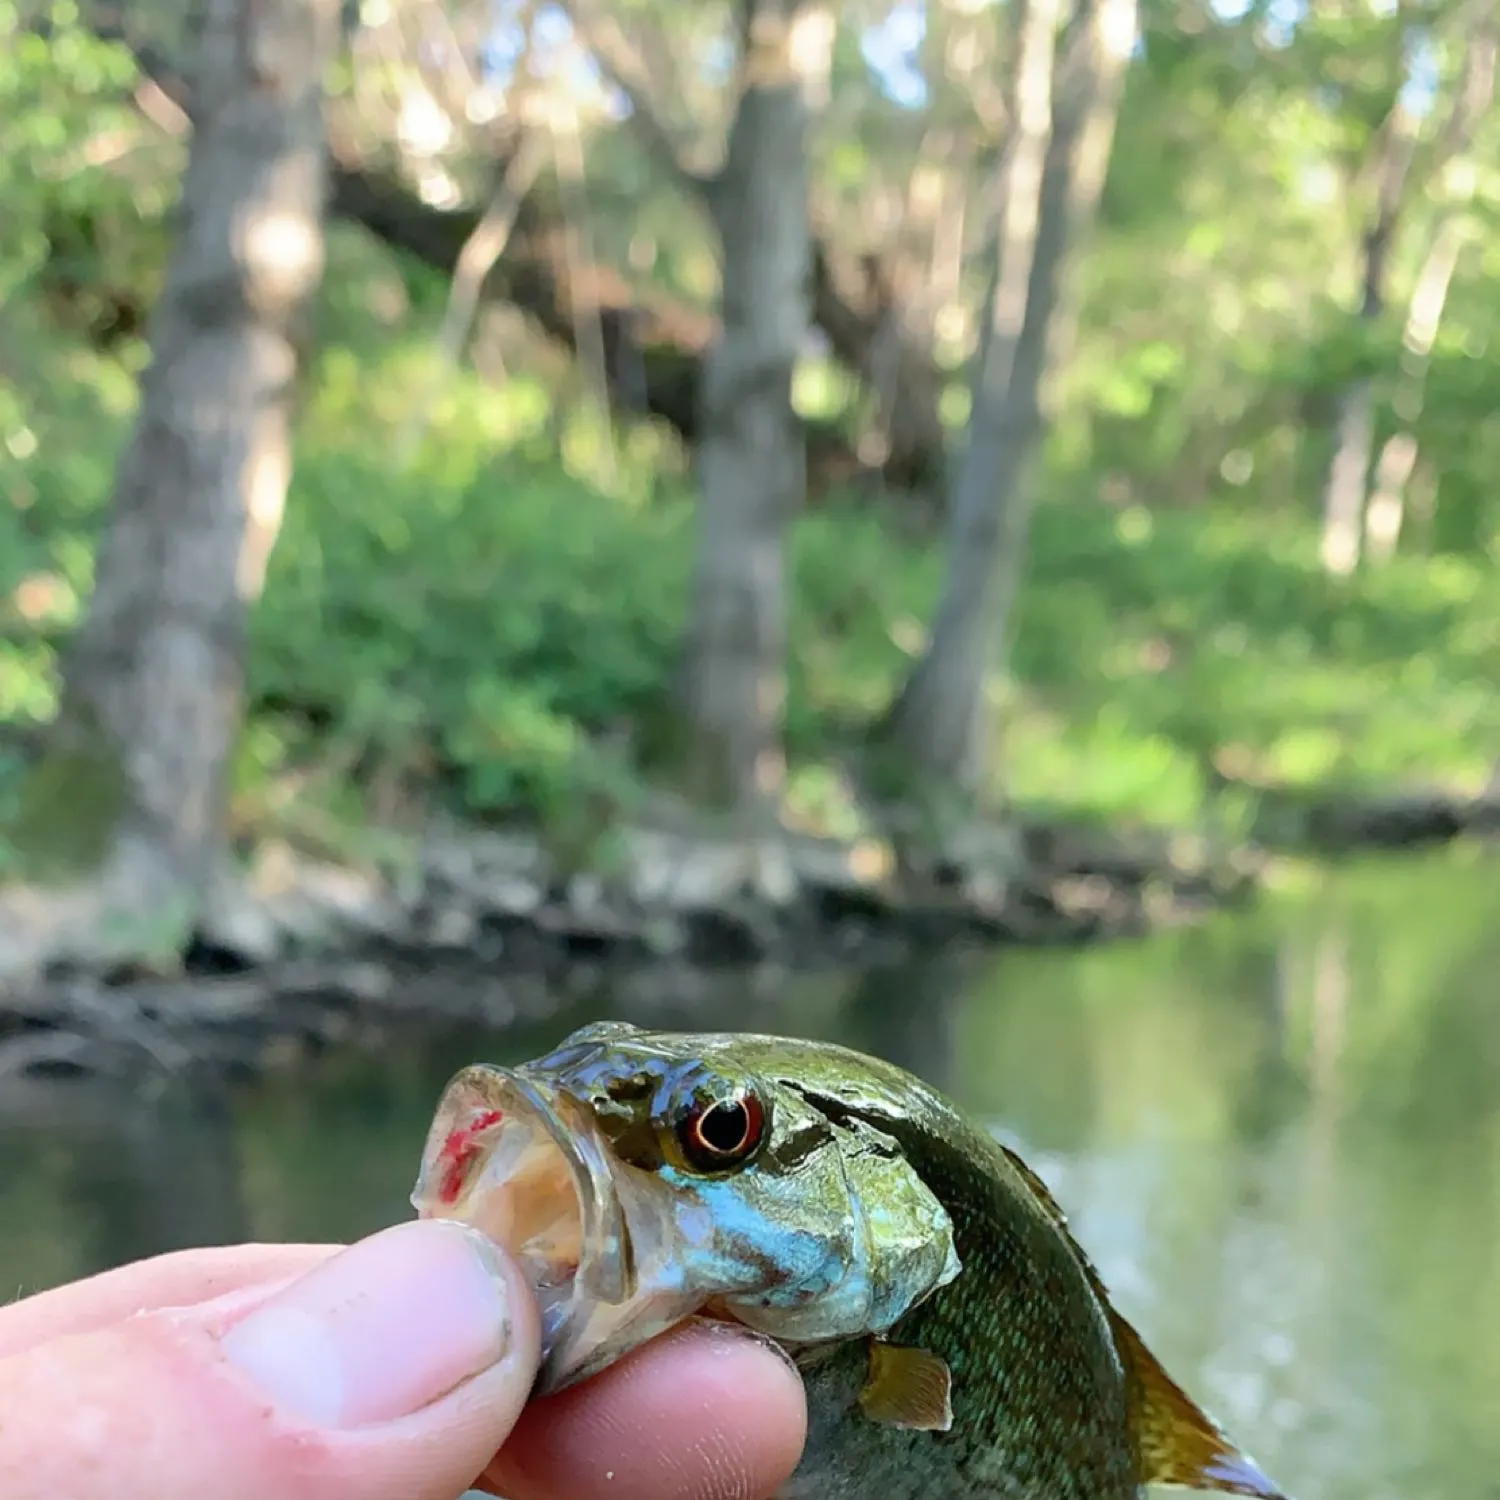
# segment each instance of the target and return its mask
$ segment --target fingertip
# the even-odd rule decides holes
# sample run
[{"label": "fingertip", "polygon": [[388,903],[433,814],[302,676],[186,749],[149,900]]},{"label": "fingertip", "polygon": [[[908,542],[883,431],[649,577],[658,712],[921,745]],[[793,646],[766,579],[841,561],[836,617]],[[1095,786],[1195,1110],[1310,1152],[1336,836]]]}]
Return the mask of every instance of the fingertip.
[{"label": "fingertip", "polygon": [[559,1395],[536,1401],[524,1412],[511,1438],[485,1475],[488,1488],[513,1500],[548,1500],[558,1494],[582,1500],[761,1500],[790,1476],[801,1455],[808,1420],[802,1381],[786,1355],[745,1329],[701,1320],[651,1342],[597,1377]]},{"label": "fingertip", "polygon": [[370,1500],[443,1500],[457,1494],[508,1435],[535,1382],[539,1337],[534,1299],[519,1268],[461,1225],[406,1224],[360,1242],[271,1292],[253,1287],[195,1306],[149,1310],[88,1333],[57,1338],[0,1362],[0,1495],[13,1496],[7,1477],[26,1475],[24,1494],[195,1500],[210,1493],[222,1500],[322,1500],[335,1493]]}]

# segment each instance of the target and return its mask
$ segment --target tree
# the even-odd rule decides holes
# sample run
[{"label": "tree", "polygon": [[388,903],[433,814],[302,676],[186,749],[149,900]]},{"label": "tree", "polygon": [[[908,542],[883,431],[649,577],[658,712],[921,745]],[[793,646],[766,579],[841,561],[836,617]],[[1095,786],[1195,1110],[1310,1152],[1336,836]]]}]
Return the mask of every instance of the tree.
[{"label": "tree", "polygon": [[989,761],[992,720],[987,691],[1021,573],[1031,507],[1030,468],[1045,425],[1047,379],[1071,342],[1072,316],[1065,284],[1070,256],[1096,211],[1109,160],[1121,91],[1136,32],[1136,0],[1081,0],[1065,30],[1060,0],[1027,0],[1017,23],[1013,136],[997,174],[999,225],[986,324],[976,365],[967,445],[949,496],[945,584],[928,644],[896,697],[877,736],[897,746],[904,770],[911,779],[977,794]]},{"label": "tree", "polygon": [[780,792],[780,731],[784,681],[784,558],[787,529],[804,497],[806,451],[792,404],[792,376],[809,330],[809,237],[807,199],[806,124],[809,86],[826,73],[834,23],[831,13],[791,0],[742,0],[739,9],[741,90],[722,170],[709,198],[722,249],[722,332],[707,358],[700,400],[703,430],[696,458],[701,489],[693,611],[687,655],[685,697],[690,736],[689,784],[696,799],[745,809]]},{"label": "tree", "polygon": [[[930,341],[915,334],[893,289],[899,257],[885,253],[851,254],[840,245],[838,205],[819,202],[827,193],[810,182],[814,211],[809,214],[812,275],[810,317],[827,338],[833,354],[854,373],[881,408],[882,454],[869,465],[899,487],[922,491],[937,482],[943,468],[945,436],[940,414],[941,377],[933,361]],[[705,119],[693,120],[691,134],[671,119],[670,101],[681,98],[692,69],[682,67],[666,34],[668,12],[655,14],[648,8],[631,13],[630,32],[596,0],[569,0],[568,13],[606,77],[628,98],[634,130],[668,182],[714,217],[713,189],[719,177],[697,169],[692,142],[716,135]],[[827,11],[799,8],[817,18],[802,22],[802,35],[816,44],[807,86],[827,89],[834,59],[821,53],[834,39]],[[868,96],[862,76],[838,92],[845,101]],[[966,134],[974,134],[971,120],[963,119]]]},{"label": "tree", "polygon": [[305,318],[322,273],[326,170],[321,85],[337,32],[338,7],[330,0],[209,0],[203,11],[190,113],[193,131],[168,276],[147,333],[151,354],[133,434],[120,462],[88,612],[65,657],[62,701],[47,750],[25,787],[22,842],[55,849],[64,830],[67,864],[49,872],[70,881],[89,876],[108,913],[154,921],[175,912],[180,942],[217,875],[224,850],[227,779],[239,724],[246,610],[258,593],[279,525],[291,468],[290,428]]},{"label": "tree", "polygon": [[780,788],[785,622],[784,576],[786,532],[806,496],[806,434],[792,404],[792,377],[811,325],[814,263],[808,205],[808,123],[811,104],[826,92],[836,23],[832,11],[808,0],[736,0],[737,79],[724,159],[714,174],[699,170],[655,103],[670,67],[663,46],[634,47],[611,15],[586,0],[572,0],[570,16],[606,73],[629,100],[633,121],[656,161],[695,206],[708,210],[720,253],[720,327],[703,355],[695,395],[695,460],[701,497],[692,609],[683,675],[687,786],[695,802],[746,811],[773,800]]},{"label": "tree", "polygon": [[[1418,162],[1422,124],[1410,96],[1412,64],[1402,63],[1388,111],[1377,133],[1369,169],[1374,191],[1361,236],[1360,301],[1355,318],[1365,328],[1373,328],[1385,317],[1392,262],[1403,217],[1414,191],[1464,153],[1492,92],[1491,34],[1495,7],[1485,0],[1459,9],[1471,33],[1461,41],[1465,59],[1447,117],[1425,160]],[[1371,529],[1377,552],[1385,551],[1395,511],[1394,496],[1410,473],[1404,442],[1384,449],[1374,485],[1382,499],[1367,512],[1376,430],[1376,388],[1368,372],[1349,382],[1337,398],[1334,450],[1323,485],[1321,559],[1327,572],[1348,575],[1359,563],[1363,531]],[[1417,341],[1412,355],[1420,363],[1425,309],[1434,303],[1440,309],[1451,273],[1442,267],[1457,254],[1456,227],[1436,234],[1427,266],[1419,278],[1408,316],[1407,339]],[[1397,46],[1411,53],[1414,39],[1404,26],[1392,33]]]},{"label": "tree", "polygon": [[1380,450],[1364,518],[1366,553],[1373,562],[1387,561],[1395,552],[1404,519],[1406,490],[1417,462],[1418,444],[1412,428],[1423,408],[1426,376],[1450,287],[1462,252],[1473,231],[1469,212],[1477,187],[1477,168],[1470,156],[1474,134],[1493,104],[1498,41],[1495,9],[1492,5],[1480,13],[1474,33],[1466,45],[1463,71],[1441,149],[1441,206],[1409,299],[1403,335],[1402,372],[1392,403],[1401,428],[1389,435]]},{"label": "tree", "polygon": [[[1377,133],[1370,175],[1374,184],[1374,199],[1361,235],[1360,299],[1356,315],[1361,324],[1370,329],[1384,316],[1390,262],[1421,124],[1406,94],[1408,79],[1403,65],[1388,112]],[[1375,394],[1372,376],[1363,373],[1348,383],[1338,396],[1334,426],[1334,448],[1322,490],[1323,525],[1320,554],[1325,570],[1335,574],[1349,574],[1358,563],[1361,528],[1375,422]]]}]

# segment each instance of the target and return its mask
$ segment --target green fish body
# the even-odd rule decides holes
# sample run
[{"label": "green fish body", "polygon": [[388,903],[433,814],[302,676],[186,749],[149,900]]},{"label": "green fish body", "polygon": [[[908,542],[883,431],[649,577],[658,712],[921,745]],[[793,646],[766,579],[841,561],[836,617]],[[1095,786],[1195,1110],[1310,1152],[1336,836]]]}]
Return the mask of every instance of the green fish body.
[{"label": "green fish body", "polygon": [[831,1044],[737,1034],[671,1035],[606,1022],[575,1033],[553,1052],[519,1069],[468,1068],[450,1084],[433,1122],[414,1199],[419,1211],[477,1222],[519,1256],[540,1289],[547,1354],[540,1388],[557,1389],[596,1371],[663,1329],[696,1314],[734,1318],[782,1342],[803,1372],[810,1420],[803,1460],[776,1500],[1136,1500],[1153,1483],[1282,1500],[1279,1491],[1170,1378],[1119,1313],[1046,1188],[1021,1160],[934,1090],[901,1069]]}]

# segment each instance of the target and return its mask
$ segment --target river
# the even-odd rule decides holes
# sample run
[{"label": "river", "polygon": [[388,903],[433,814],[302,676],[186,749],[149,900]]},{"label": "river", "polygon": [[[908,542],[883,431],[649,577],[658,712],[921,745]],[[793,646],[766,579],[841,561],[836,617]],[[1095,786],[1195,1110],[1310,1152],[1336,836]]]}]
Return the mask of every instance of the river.
[{"label": "river", "polygon": [[451,1070],[476,1055],[503,1062],[535,1054],[582,1021],[610,1014],[668,1025],[722,1024],[837,1038],[904,1063],[946,1089],[1021,1150],[1054,1188],[1121,1305],[1172,1369],[1299,1500],[1493,1500],[1500,1459],[1500,857],[1471,851],[1289,876],[1254,910],[1181,932],[1081,951],[1018,951],[931,960],[861,978],[831,975],[746,988],[718,975],[701,999],[660,1000],[649,1013],[606,990],[545,1022],[500,1035],[411,1036],[384,1053],[343,1052],[236,1089],[124,1099],[88,1086],[58,1084],[0,1100],[0,1284],[28,1291],[171,1246],[246,1238],[347,1238],[409,1213],[405,1200],[433,1100]]}]

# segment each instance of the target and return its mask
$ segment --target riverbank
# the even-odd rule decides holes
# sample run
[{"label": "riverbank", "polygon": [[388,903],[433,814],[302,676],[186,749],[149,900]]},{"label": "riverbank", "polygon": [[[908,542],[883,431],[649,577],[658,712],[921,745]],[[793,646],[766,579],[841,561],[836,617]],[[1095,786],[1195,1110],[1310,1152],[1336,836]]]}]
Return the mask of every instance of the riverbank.
[{"label": "riverbank", "polygon": [[0,1081],[15,1071],[213,1064],[247,1068],[285,1048],[334,1040],[369,1018],[428,1013],[434,1002],[420,978],[427,967],[468,968],[476,978],[472,991],[447,983],[435,1015],[450,1020],[473,1001],[468,1019],[502,1021],[568,977],[603,967],[670,986],[676,973],[705,969],[861,967],[934,946],[1092,943],[1191,921],[1253,895],[1259,863],[1252,854],[1219,854],[1203,839],[1023,824],[974,836],[945,862],[919,870],[901,866],[888,842],[792,836],[744,840],[660,827],[616,830],[608,858],[570,872],[535,834],[442,828],[429,831],[403,861],[362,868],[315,859],[284,844],[266,842],[242,878],[215,899],[190,947],[176,962],[142,963],[139,946],[87,919],[86,898],[11,887],[0,932]]},{"label": "riverbank", "polygon": [[[1022,819],[1008,829],[977,830],[943,862],[918,870],[901,865],[888,842],[788,835],[752,841],[658,827],[617,829],[607,859],[570,872],[534,833],[432,828],[402,861],[361,868],[317,859],[268,841],[239,881],[216,897],[187,951],[154,964],[110,943],[54,895],[12,886],[0,899],[0,1078],[97,1073],[128,1077],[202,1067],[243,1074],[395,1024],[470,1022],[497,1027],[546,1016],[568,990],[600,981],[671,996],[709,971],[750,985],[827,967],[860,970],[939,950],[1090,944],[1141,936],[1252,903],[1277,854],[1334,855],[1424,848],[1460,837],[1500,835],[1500,797],[1461,798],[1426,789],[1367,800],[1260,795],[1262,839],[1227,848],[1201,836]],[[59,939],[59,917],[75,924]]]}]

